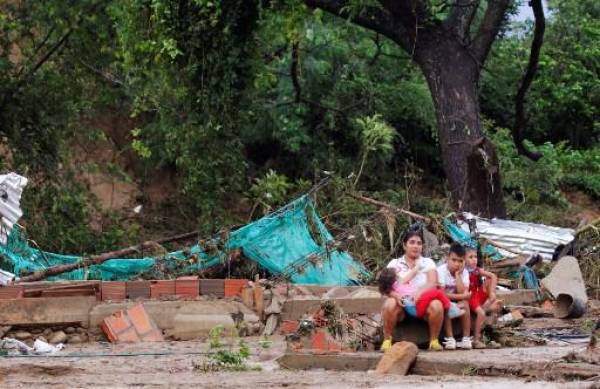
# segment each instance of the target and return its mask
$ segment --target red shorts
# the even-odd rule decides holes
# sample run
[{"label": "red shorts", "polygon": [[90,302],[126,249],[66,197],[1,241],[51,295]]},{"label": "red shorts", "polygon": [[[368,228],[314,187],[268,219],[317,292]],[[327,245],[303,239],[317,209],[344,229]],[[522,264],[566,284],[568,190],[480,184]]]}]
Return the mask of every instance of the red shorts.
[{"label": "red shorts", "polygon": [[484,288],[479,288],[471,291],[471,296],[469,300],[469,306],[472,311],[476,310],[479,307],[488,299],[488,295],[485,290]]},{"label": "red shorts", "polygon": [[434,300],[439,300],[442,304],[445,311],[449,309],[451,303],[449,299],[442,290],[433,288],[425,291],[420,295],[419,299],[415,302],[417,317],[419,318],[423,318],[430,303]]}]

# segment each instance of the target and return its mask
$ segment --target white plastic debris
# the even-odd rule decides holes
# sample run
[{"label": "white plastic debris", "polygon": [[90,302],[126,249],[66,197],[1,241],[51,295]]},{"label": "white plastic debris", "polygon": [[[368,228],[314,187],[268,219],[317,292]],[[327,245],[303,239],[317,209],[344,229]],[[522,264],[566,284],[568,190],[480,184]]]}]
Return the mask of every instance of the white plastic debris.
[{"label": "white plastic debris", "polygon": [[0,286],[5,286],[9,284],[15,279],[15,275],[14,274],[4,270],[0,269]]},{"label": "white plastic debris", "polygon": [[29,354],[33,353],[33,349],[23,342],[12,338],[5,338],[0,341],[0,349],[6,350],[10,353],[15,354]]},{"label": "white plastic debris", "polygon": [[0,214],[1,218],[0,223],[0,244],[6,244],[7,237],[9,236],[15,223],[20,219],[23,213],[20,207],[20,201],[22,192],[28,181],[27,178],[11,172],[10,174],[0,175]]},{"label": "white plastic debris", "polygon": [[64,344],[60,343],[55,345],[52,345],[43,341],[39,339],[36,339],[33,346],[33,349],[36,354],[53,354],[63,349],[64,348]]}]

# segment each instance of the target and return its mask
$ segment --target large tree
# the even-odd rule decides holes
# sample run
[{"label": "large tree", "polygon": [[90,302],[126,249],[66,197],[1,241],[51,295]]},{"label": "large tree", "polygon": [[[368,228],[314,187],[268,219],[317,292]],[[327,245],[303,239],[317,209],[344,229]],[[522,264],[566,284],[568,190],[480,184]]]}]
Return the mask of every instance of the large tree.
[{"label": "large tree", "polygon": [[[435,107],[438,126],[438,135],[443,163],[449,186],[453,203],[456,207],[487,216],[505,216],[500,173],[496,149],[482,131],[478,91],[478,84],[483,65],[511,7],[512,0],[447,0],[435,3],[427,0],[384,0],[359,2],[344,0],[303,0],[308,7],[320,9],[378,33],[392,40],[411,56],[422,71],[427,81]],[[514,139],[524,153],[521,130]],[[522,84],[528,86],[531,80],[525,80]],[[542,4],[539,0],[533,0],[536,5]]]}]

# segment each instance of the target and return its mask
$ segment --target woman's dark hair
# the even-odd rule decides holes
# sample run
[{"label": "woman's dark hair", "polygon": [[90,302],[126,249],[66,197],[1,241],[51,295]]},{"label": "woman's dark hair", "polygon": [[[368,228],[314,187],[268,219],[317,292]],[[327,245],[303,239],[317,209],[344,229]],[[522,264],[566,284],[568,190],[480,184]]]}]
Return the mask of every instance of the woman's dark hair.
[{"label": "woman's dark hair", "polygon": [[385,295],[389,295],[392,290],[393,284],[397,281],[397,276],[396,271],[392,268],[386,268],[381,271],[377,280],[378,284],[378,288],[380,293]]},{"label": "woman's dark hair", "polygon": [[405,244],[406,244],[409,239],[413,237],[419,237],[423,243],[423,237],[420,231],[416,231],[412,230],[407,232],[402,236],[402,243]]}]

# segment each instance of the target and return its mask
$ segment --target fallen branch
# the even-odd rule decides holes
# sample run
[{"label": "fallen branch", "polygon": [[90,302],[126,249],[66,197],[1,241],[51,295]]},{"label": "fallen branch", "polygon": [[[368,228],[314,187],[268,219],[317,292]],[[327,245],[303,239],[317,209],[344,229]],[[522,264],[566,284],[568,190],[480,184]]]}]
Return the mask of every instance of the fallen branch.
[{"label": "fallen branch", "polygon": [[198,231],[195,231],[166,238],[156,241],[147,241],[137,245],[122,249],[104,253],[86,258],[76,263],[63,265],[59,265],[35,272],[29,275],[19,278],[17,282],[18,283],[37,281],[44,279],[48,277],[90,266],[98,265],[111,259],[122,257],[139,251],[143,249],[154,247],[165,243],[183,240],[198,236]]},{"label": "fallen branch", "polygon": [[510,252],[517,255],[524,255],[526,254],[522,252],[511,248],[505,245],[490,239],[486,238],[485,238],[483,243],[485,244],[489,244],[496,247],[497,248]]},{"label": "fallen branch", "polygon": [[414,218],[425,221],[426,223],[430,223],[431,219],[427,217],[421,215],[395,206],[390,204],[356,194],[348,194],[352,197],[356,199],[370,204],[389,209],[397,213],[401,213]]}]

